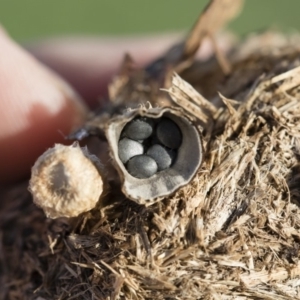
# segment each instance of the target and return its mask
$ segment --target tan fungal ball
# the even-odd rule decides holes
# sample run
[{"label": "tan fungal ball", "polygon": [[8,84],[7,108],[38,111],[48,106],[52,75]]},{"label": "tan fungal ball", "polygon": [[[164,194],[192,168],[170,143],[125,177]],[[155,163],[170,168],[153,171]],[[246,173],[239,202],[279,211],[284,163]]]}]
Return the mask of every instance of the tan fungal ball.
[{"label": "tan fungal ball", "polygon": [[38,158],[33,167],[30,183],[30,190],[33,195],[33,201],[44,210],[46,216],[50,218],[67,217],[75,217],[82,213],[90,210],[95,207],[103,191],[103,183],[102,178],[99,172],[101,167],[99,160],[93,155],[89,154],[86,148],[81,148],[77,142],[72,145],[68,146],[57,144],[52,148],[47,150],[43,155]]}]

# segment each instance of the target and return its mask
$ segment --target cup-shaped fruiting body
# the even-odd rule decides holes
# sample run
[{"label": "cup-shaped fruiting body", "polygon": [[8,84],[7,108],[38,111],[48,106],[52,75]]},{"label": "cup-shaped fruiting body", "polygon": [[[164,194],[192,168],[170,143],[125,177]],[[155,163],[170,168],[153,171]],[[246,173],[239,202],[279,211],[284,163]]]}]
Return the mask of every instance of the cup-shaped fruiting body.
[{"label": "cup-shaped fruiting body", "polygon": [[198,128],[189,117],[179,108],[149,108],[142,107],[126,111],[124,114],[116,117],[109,122],[106,129],[106,136],[109,143],[114,164],[122,180],[122,190],[125,195],[132,200],[140,204],[151,205],[162,198],[171,194],[181,187],[189,183],[199,168],[201,164],[203,156],[203,148],[201,134]]},{"label": "cup-shaped fruiting body", "polygon": [[89,154],[86,148],[81,148],[77,142],[72,145],[68,146],[57,144],[53,148],[49,149],[37,159],[32,169],[32,173],[29,188],[33,196],[33,201],[44,210],[46,216],[50,218],[67,217],[75,217],[82,213],[90,210],[95,207],[103,191],[103,181],[100,173],[101,169],[101,165],[96,156]]}]

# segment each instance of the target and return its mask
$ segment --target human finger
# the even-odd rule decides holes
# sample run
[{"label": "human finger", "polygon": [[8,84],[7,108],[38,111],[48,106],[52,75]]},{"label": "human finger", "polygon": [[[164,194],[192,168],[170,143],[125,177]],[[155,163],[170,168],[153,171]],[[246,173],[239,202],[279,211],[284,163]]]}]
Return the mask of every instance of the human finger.
[{"label": "human finger", "polygon": [[71,129],[82,123],[86,115],[87,109],[82,103],[78,95],[60,78],[34,58],[8,37],[9,36],[0,28],[0,144],[0,183],[5,183],[14,181],[23,178],[28,174],[36,158],[55,142],[60,142],[64,139],[63,135],[69,133]]}]

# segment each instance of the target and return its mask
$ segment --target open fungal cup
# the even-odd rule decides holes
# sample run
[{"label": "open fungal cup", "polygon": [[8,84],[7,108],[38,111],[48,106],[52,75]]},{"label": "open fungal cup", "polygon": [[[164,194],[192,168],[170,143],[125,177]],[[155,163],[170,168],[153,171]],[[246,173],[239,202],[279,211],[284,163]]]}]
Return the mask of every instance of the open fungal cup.
[{"label": "open fungal cup", "polygon": [[114,164],[122,180],[122,190],[125,195],[132,200],[140,204],[150,205],[162,198],[173,193],[179,188],[187,184],[193,177],[201,165],[203,154],[203,149],[200,130],[193,123],[191,119],[180,109],[170,108],[142,108],[127,111],[122,115],[115,118],[110,121],[106,129],[106,135],[109,143]]}]

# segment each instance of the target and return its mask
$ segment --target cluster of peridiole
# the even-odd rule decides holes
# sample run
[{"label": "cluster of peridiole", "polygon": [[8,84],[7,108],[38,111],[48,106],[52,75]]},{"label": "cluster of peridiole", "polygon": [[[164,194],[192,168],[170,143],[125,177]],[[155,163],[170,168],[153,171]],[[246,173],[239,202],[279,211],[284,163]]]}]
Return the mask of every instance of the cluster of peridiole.
[{"label": "cluster of peridiole", "polygon": [[119,157],[129,173],[134,177],[139,178],[148,178],[160,171],[167,169],[172,166],[176,159],[178,149],[182,142],[182,134],[180,129],[176,123],[169,118],[165,117],[157,119],[142,117],[137,117],[128,123],[123,130],[118,145],[118,151]]}]

